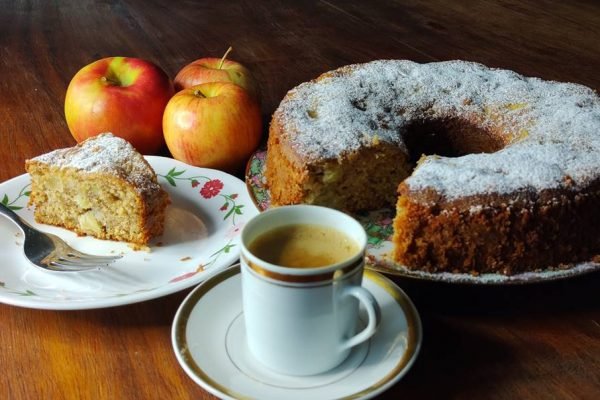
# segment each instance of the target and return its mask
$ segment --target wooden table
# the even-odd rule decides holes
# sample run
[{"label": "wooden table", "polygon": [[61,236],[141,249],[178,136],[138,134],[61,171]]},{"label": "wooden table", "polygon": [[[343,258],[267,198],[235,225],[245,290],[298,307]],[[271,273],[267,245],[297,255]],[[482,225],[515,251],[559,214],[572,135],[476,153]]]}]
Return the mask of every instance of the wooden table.
[{"label": "wooden table", "polygon": [[[596,1],[459,1],[366,1],[362,0],[189,2],[143,1],[139,0],[81,1],[4,0],[0,2],[0,182],[24,173],[24,159],[74,143],[64,120],[63,105],[66,87],[78,68],[104,56],[125,55],[152,60],[173,76],[185,64],[202,56],[220,56],[229,45],[235,47],[231,57],[249,66],[261,85],[265,123],[289,88],[338,66],[381,58],[411,59],[420,62],[455,59],[470,60],[548,79],[572,81],[600,89],[600,4]],[[424,323],[424,340],[421,354],[410,372],[381,398],[542,399],[600,399],[600,274],[596,273],[569,280],[521,286],[487,287],[433,283],[394,278],[415,301]],[[173,315],[188,291],[129,306],[85,311],[47,311],[0,305],[0,398],[5,399],[213,399],[186,376],[178,364],[171,349],[170,332]]]}]

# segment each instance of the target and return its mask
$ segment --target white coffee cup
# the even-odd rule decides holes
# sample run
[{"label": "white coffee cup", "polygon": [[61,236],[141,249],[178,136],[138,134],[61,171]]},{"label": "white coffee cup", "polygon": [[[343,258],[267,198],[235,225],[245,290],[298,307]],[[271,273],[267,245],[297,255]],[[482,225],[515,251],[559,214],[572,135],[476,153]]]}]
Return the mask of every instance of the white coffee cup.
[{"label": "white coffee cup", "polygon": [[[313,375],[334,368],[346,359],[353,347],[371,338],[376,331],[380,318],[380,309],[372,294],[361,286],[367,237],[363,227],[353,218],[337,210],[318,206],[296,205],[272,208],[256,216],[244,227],[241,237],[242,244],[241,255],[242,289],[244,319],[249,350],[253,357],[263,365],[279,373],[291,375]],[[258,237],[274,229],[293,224],[322,225],[335,228],[356,243],[357,252],[349,258],[330,265],[313,268],[295,268],[272,264],[259,258],[249,250],[249,245]],[[359,302],[363,304],[368,316],[365,327],[359,332]]]}]

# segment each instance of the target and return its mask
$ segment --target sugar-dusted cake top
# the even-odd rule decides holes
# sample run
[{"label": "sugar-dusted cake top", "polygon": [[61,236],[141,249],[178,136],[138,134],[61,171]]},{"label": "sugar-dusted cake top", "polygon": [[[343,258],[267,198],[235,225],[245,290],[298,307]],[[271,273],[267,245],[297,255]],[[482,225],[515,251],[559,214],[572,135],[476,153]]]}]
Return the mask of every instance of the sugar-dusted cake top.
[{"label": "sugar-dusted cake top", "polygon": [[283,126],[281,139],[301,157],[309,161],[339,158],[361,147],[384,141],[406,148],[403,139],[404,129],[412,123],[428,119],[443,120],[453,118],[474,122],[482,127],[500,128],[508,144],[498,152],[473,154],[457,157],[426,157],[405,182],[412,189],[432,188],[449,199],[484,193],[508,193],[519,190],[585,186],[600,177],[600,97],[591,89],[577,84],[553,82],[523,76],[508,70],[492,69],[476,63],[456,61],[421,64],[400,60],[381,60],[368,63],[348,66],[325,74],[313,81],[301,84],[287,94],[274,116]]},{"label": "sugar-dusted cake top", "polygon": [[85,140],[73,147],[54,150],[31,159],[30,162],[38,162],[61,168],[72,168],[82,172],[111,174],[125,180],[141,191],[160,189],[159,185],[154,171],[141,154],[127,141],[110,133],[103,133]]}]

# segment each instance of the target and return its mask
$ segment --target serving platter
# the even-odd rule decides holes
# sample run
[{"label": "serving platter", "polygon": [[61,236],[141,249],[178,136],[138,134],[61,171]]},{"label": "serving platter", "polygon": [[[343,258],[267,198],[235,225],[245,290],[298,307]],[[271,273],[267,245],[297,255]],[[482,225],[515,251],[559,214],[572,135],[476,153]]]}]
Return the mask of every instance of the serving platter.
[{"label": "serving platter", "polygon": [[[501,274],[489,273],[474,275],[466,273],[451,273],[447,272],[435,273],[409,269],[405,266],[395,262],[391,257],[393,246],[391,239],[393,235],[393,221],[395,214],[395,209],[387,208],[364,213],[352,215],[361,222],[368,235],[367,254],[367,268],[391,275],[431,281],[454,283],[499,285],[508,284],[521,284],[552,281],[578,276],[600,270],[600,263],[592,260],[567,266],[563,269],[549,269],[506,276]],[[266,150],[260,149],[253,154],[247,165],[245,178],[248,191],[257,208],[262,211],[270,208],[270,194],[265,179],[265,168]]]},{"label": "serving platter", "polygon": [[0,201],[12,209],[28,223],[41,230],[56,234],[78,250],[94,254],[123,254],[122,258],[112,265],[99,270],[66,273],[39,270],[31,265],[23,256],[23,235],[13,222],[0,216],[0,253],[2,257],[0,272],[0,302],[29,308],[70,310],[109,307],[139,302],[167,295],[194,286],[236,262],[239,257],[239,235],[244,224],[258,212],[242,180],[221,171],[194,167],[170,158],[150,156],[146,158],[157,174],[159,183],[169,194],[171,202],[167,209],[164,234],[151,242],[148,250],[136,250],[125,243],[78,236],[74,233],[61,228],[35,223],[32,208],[27,206],[30,187],[30,176],[25,174],[0,184]]}]

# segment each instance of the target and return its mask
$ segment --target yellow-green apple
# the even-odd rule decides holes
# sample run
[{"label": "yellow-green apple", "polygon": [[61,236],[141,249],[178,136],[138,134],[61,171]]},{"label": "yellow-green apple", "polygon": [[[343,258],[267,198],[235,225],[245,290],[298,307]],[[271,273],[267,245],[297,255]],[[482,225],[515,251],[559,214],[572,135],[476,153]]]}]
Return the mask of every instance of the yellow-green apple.
[{"label": "yellow-green apple", "polygon": [[222,58],[215,58],[209,57],[198,59],[183,67],[177,74],[174,80],[175,90],[180,90],[204,83],[213,82],[232,82],[246,89],[257,99],[259,98],[257,83],[248,69],[238,62],[226,59],[227,55],[233,49],[230,47]]},{"label": "yellow-green apple", "polygon": [[65,114],[68,127],[77,142],[104,132],[110,132],[129,141],[137,150],[144,154],[156,153],[164,144],[164,136],[162,130],[162,114],[167,103],[174,93],[173,84],[165,72],[155,64],[138,58],[111,57],[98,60],[84,67],[75,74],[68,87],[65,99]]},{"label": "yellow-green apple", "polygon": [[248,159],[260,142],[262,131],[262,123],[260,107],[254,97],[238,85],[228,82],[210,82],[184,89],[173,96],[168,103],[163,114],[163,130],[167,146],[174,158],[195,166],[218,169],[232,173],[240,172]]}]

